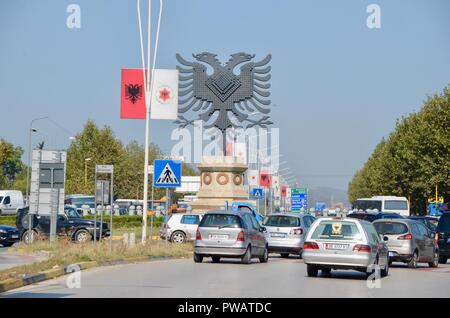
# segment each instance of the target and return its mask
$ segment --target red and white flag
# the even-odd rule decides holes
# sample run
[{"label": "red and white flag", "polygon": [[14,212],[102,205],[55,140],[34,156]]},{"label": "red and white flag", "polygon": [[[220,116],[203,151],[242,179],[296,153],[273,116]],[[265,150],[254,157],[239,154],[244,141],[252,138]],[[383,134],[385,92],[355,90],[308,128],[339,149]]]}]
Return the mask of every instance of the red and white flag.
[{"label": "red and white flag", "polygon": [[145,119],[146,115],[145,94],[145,89],[143,73],[142,69],[121,69],[121,99],[120,118],[127,119]]},{"label": "red and white flag", "polygon": [[258,170],[247,170],[248,183],[249,185],[254,187],[258,186]]},{"label": "red and white flag", "polygon": [[154,74],[152,95],[151,104],[151,119],[156,119],[175,120],[178,116],[178,70],[156,69]]},{"label": "red and white flag", "polygon": [[286,185],[282,185],[281,188],[281,197],[286,197],[287,190],[287,186]]}]

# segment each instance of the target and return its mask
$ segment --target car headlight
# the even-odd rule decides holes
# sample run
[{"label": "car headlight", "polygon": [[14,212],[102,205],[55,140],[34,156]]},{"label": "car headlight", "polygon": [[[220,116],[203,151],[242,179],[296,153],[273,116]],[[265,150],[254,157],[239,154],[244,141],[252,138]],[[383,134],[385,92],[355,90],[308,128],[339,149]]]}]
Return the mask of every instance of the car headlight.
[{"label": "car headlight", "polygon": [[7,233],[7,231],[3,229],[0,229],[0,233]]}]

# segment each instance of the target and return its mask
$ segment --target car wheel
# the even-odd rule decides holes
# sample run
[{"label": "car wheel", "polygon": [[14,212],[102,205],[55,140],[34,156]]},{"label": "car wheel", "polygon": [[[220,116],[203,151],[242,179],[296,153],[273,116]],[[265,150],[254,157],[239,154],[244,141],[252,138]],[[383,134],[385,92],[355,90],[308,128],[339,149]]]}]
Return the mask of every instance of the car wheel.
[{"label": "car wheel", "polygon": [[267,246],[266,246],[264,250],[263,256],[259,258],[259,261],[262,263],[266,263],[268,262],[268,258],[269,258]]},{"label": "car wheel", "polygon": [[439,263],[439,254],[437,250],[434,252],[433,261],[428,263],[429,267],[435,268],[438,267]]},{"label": "car wheel", "polygon": [[318,273],[318,269],[315,265],[307,264],[307,275],[310,277],[317,277]]},{"label": "car wheel", "polygon": [[282,253],[279,255],[283,258],[288,258],[289,257],[289,253]]},{"label": "car wheel", "polygon": [[177,231],[173,233],[170,238],[170,241],[176,244],[180,244],[184,243],[186,239],[186,235],[182,232],[181,231]]},{"label": "car wheel", "polygon": [[418,259],[418,255],[417,251],[415,251],[411,259],[408,263],[408,267],[411,268],[415,268],[417,267]]},{"label": "car wheel", "polygon": [[326,275],[330,275],[331,271],[331,268],[324,268],[320,270],[322,271],[321,272]]},{"label": "car wheel", "polygon": [[251,262],[251,248],[252,247],[248,246],[246,251],[241,260],[242,263],[245,264],[250,264]]},{"label": "car wheel", "polygon": [[81,229],[77,231],[74,236],[74,240],[79,243],[84,243],[90,240],[91,239],[91,235],[90,234],[87,230],[83,229]]},{"label": "car wheel", "polygon": [[218,256],[212,256],[212,259],[213,263],[219,263],[220,261],[220,257]]},{"label": "car wheel", "polygon": [[22,241],[26,244],[32,244],[36,239],[37,233],[34,231],[27,230],[22,236]]},{"label": "car wheel", "polygon": [[439,259],[439,263],[442,264],[446,264],[447,262],[447,257],[440,256]]},{"label": "car wheel", "polygon": [[381,270],[381,276],[384,277],[388,276],[389,271],[390,263],[388,260],[385,265],[384,269]]},{"label": "car wheel", "polygon": [[195,253],[193,253],[193,259],[195,263],[202,263],[203,259],[203,256]]}]

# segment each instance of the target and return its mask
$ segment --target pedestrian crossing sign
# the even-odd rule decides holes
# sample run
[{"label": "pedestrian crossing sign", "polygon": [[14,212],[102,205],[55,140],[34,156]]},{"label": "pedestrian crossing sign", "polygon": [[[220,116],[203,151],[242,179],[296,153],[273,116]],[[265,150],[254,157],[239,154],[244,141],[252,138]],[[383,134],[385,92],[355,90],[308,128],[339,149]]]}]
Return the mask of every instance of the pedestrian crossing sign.
[{"label": "pedestrian crossing sign", "polygon": [[252,195],[251,195],[253,199],[259,199],[263,198],[263,189],[261,188],[253,188],[252,191]]},{"label": "pedestrian crossing sign", "polygon": [[155,160],[154,162],[153,187],[161,187],[165,188],[174,187],[181,187],[182,164],[180,160]]}]

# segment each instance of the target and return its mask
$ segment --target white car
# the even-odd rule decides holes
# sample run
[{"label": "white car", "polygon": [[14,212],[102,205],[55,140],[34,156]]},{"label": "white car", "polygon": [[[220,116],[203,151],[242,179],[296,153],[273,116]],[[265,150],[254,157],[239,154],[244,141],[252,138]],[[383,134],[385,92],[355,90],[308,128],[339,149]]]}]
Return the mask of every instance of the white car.
[{"label": "white car", "polygon": [[163,223],[160,228],[160,238],[164,240],[168,239],[170,241],[174,243],[179,244],[183,243],[187,241],[191,241],[195,240],[197,228],[204,214],[192,213],[175,213],[165,218]]},{"label": "white car", "polygon": [[21,191],[13,190],[1,190],[0,193],[0,215],[3,214],[16,214],[18,209],[22,209],[24,206],[24,201],[23,196]]}]

